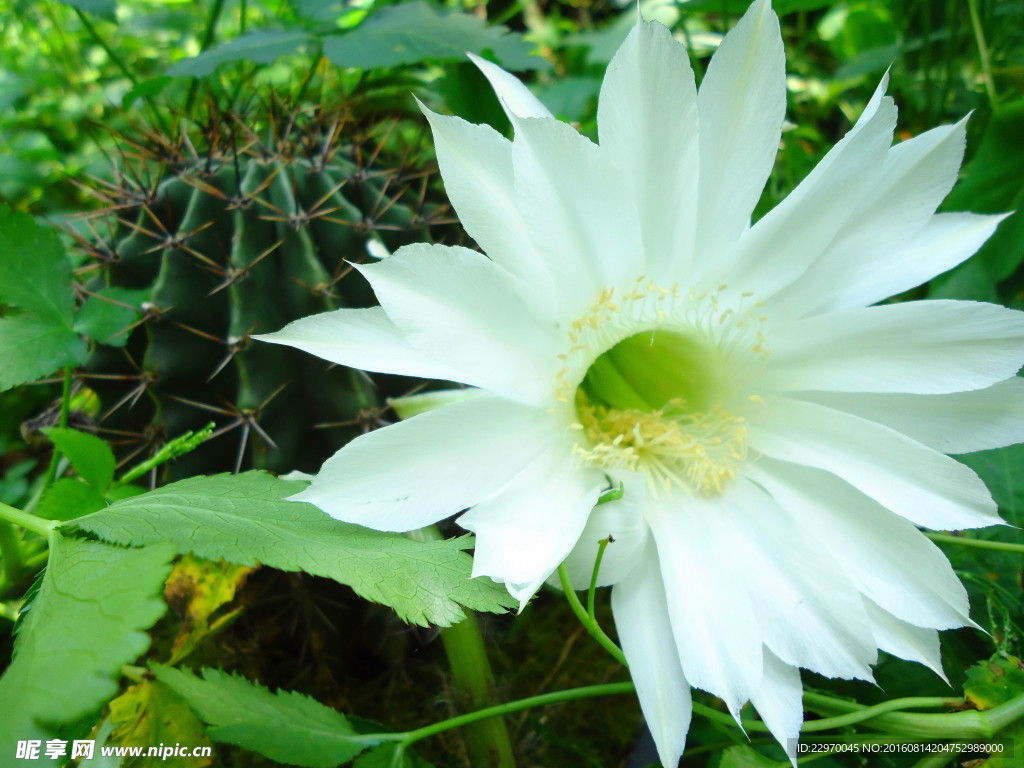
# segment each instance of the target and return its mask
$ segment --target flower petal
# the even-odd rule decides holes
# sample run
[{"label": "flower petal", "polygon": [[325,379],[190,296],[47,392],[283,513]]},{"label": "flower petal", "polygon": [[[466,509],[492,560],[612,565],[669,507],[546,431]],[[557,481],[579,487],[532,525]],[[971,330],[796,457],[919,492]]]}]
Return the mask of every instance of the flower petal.
[{"label": "flower petal", "polygon": [[257,340],[294,347],[334,363],[362,370],[425,378],[461,381],[461,374],[412,346],[379,306],[365,309],[340,309],[294,320],[278,332],[253,336]]},{"label": "flower petal", "polygon": [[838,476],[892,511],[918,525],[935,529],[950,530],[980,527],[1001,523],[996,506],[983,482],[971,469],[889,428],[812,403],[775,397],[766,401],[762,411],[749,425],[750,446],[761,454],[785,461],[826,470]]},{"label": "flower petal", "polygon": [[338,519],[385,531],[404,531],[419,528],[456,513],[497,491],[530,464],[551,441],[550,415],[543,410],[527,407],[483,392],[477,396],[414,417],[356,438],[326,462],[309,488],[292,498],[311,503]]},{"label": "flower petal", "polygon": [[925,395],[874,393],[804,393],[799,398],[882,424],[942,453],[958,454],[991,449],[1024,442],[1024,379],[1014,377],[985,389],[942,395]]},{"label": "flower petal", "polygon": [[785,751],[795,768],[797,743],[803,722],[803,709],[802,702],[803,690],[799,669],[780,660],[766,647],[764,651],[764,675],[760,686],[751,698],[751,702],[769,730]]},{"label": "flower petal", "polygon": [[460,380],[521,401],[539,403],[549,400],[557,362],[550,334],[543,331],[528,310],[516,279],[481,254],[465,248],[417,244],[403,247],[390,258],[375,264],[360,266],[388,315],[416,348],[461,372]]},{"label": "flower petal", "polygon": [[447,194],[455,209],[464,228],[490,257],[510,273],[529,285],[534,298],[543,299],[545,307],[551,307],[552,288],[549,274],[525,234],[525,225],[515,203],[514,178],[511,143],[487,125],[474,125],[459,118],[436,114],[420,104],[431,126],[439,165]]},{"label": "flower petal", "polygon": [[729,561],[750,597],[764,644],[786,664],[803,667],[829,677],[872,679],[870,665],[877,661],[877,653],[860,595],[842,571],[820,553],[765,492],[744,477],[732,480],[727,491],[731,503],[716,508],[716,521],[722,540],[729,542]]},{"label": "flower petal", "polygon": [[844,310],[810,318],[766,331],[772,355],[759,384],[776,391],[904,392],[922,394],[940,394],[985,388],[1016,374],[1024,357],[1024,313],[996,305],[975,302],[938,300],[910,302]]},{"label": "flower petal", "polygon": [[891,614],[915,626],[945,629],[969,625],[967,594],[942,551],[909,522],[893,514],[845,482],[825,472],[761,457],[747,468],[747,474],[770,493],[799,528],[804,530],[843,569],[860,592]]},{"label": "flower petal", "polygon": [[637,692],[643,714],[653,737],[663,766],[677,766],[683,752],[692,714],[690,686],[682,670],[669,619],[657,552],[652,542],[647,544],[646,552],[635,569],[612,589],[611,603],[617,631]]},{"label": "flower petal", "polygon": [[732,542],[717,523],[720,513],[735,501],[731,493],[709,498],[672,497],[650,501],[646,511],[656,544],[674,637],[683,668],[691,684],[721,698],[737,720],[741,708],[757,688],[762,675],[762,642],[753,605],[742,581],[743,574],[729,561],[722,559],[721,553],[731,551]]},{"label": "flower petal", "polygon": [[497,65],[472,53],[466,53],[488,80],[510,120],[517,116],[521,117],[552,118],[552,114],[520,80]]},{"label": "flower petal", "polygon": [[[955,125],[940,127],[896,145],[890,151],[870,194],[847,221],[824,253],[799,280],[779,297],[779,303],[811,310],[859,305],[846,303],[839,305],[835,299],[836,294],[846,294],[859,285],[872,287],[897,261],[897,255],[927,223],[956,180],[966,141],[966,118]],[[882,294],[876,300],[891,294]]]},{"label": "flower petal", "polygon": [[505,487],[458,518],[459,525],[477,535],[472,577],[484,575],[505,583],[509,592],[524,605],[565,558],[576,544],[600,493],[601,482],[570,465],[568,451],[560,444],[539,457]]},{"label": "flower petal", "polygon": [[864,598],[864,603],[878,647],[882,650],[900,658],[920,663],[935,671],[944,681],[949,682],[942,668],[940,642],[936,629],[918,627],[901,620],[881,608],[869,599]]},{"label": "flower petal", "polygon": [[697,97],[700,128],[700,164],[697,229],[697,252],[709,259],[716,258],[734,242],[749,224],[751,215],[771,171],[778,149],[786,106],[785,57],[778,19],[768,0],[757,0],[724,39],[712,58]]},{"label": "flower petal", "polygon": [[883,80],[858,122],[787,197],[746,232],[722,258],[712,254],[717,260],[705,281],[709,284],[727,283],[738,292],[751,291],[762,301],[800,277],[824,251],[877,181],[886,157],[896,120],[896,109],[891,98],[883,95],[887,80]]},{"label": "flower petal", "polygon": [[[640,561],[649,536],[649,529],[643,515],[645,499],[645,482],[643,474],[617,472],[613,482],[623,480],[623,498],[597,505],[591,513],[577,544],[564,562],[572,585],[577,590],[589,589],[600,541],[612,537],[602,556],[597,586],[606,586],[617,583],[629,573]],[[551,585],[561,588],[559,580],[552,576]]]},{"label": "flower petal", "polygon": [[600,147],[606,150],[621,172],[638,210],[646,257],[646,273],[655,279],[670,282],[669,275],[677,275],[688,267],[693,247],[696,225],[699,148],[695,83],[686,48],[674,40],[669,30],[660,23],[639,21],[610,63],[601,89],[598,110]]},{"label": "flower petal", "polygon": [[620,173],[602,150],[567,124],[551,120],[515,118],[514,122],[516,133],[513,149],[517,201],[533,246],[551,271],[560,296],[560,315],[574,319],[587,311],[607,286],[619,286],[627,279],[631,281],[642,271],[643,253],[636,209],[629,198],[624,200],[621,190],[626,187]]}]

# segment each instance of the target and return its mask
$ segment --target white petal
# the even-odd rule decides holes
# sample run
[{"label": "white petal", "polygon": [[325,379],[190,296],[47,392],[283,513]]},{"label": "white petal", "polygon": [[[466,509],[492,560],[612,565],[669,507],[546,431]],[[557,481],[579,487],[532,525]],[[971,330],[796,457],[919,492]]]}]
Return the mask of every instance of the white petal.
[{"label": "white petal", "polygon": [[412,346],[380,307],[364,309],[340,309],[295,320],[277,332],[253,336],[257,340],[294,347],[334,363],[362,370],[417,377],[460,381],[461,374]]},{"label": "white petal", "polygon": [[531,292],[544,300],[545,306],[551,306],[552,288],[549,274],[525,235],[525,226],[515,202],[511,143],[487,125],[474,125],[456,117],[438,115],[421,104],[421,108],[431,125],[439,165],[447,194],[455,209],[464,228],[492,259],[531,287]]},{"label": "white petal", "polygon": [[517,201],[532,242],[554,276],[556,288],[562,291],[560,309],[562,316],[575,319],[590,308],[605,288],[633,280],[642,270],[642,247],[636,211],[631,198],[623,192],[625,186],[620,173],[601,149],[566,124],[554,120],[514,119],[516,136],[513,147]]},{"label": "white petal", "polygon": [[697,97],[700,127],[700,165],[697,252],[705,258],[715,259],[735,241],[749,224],[750,217],[772,168],[778,149],[786,106],[785,57],[778,19],[767,0],[757,0],[724,39],[712,58]]},{"label": "white petal", "polygon": [[882,251],[883,259],[869,259],[871,252],[862,253],[854,262],[858,267],[855,274],[838,276],[826,274],[827,280],[815,279],[813,285],[828,301],[817,301],[817,305],[827,305],[831,310],[867,306],[920,285],[960,264],[976,252],[995,230],[998,224],[1009,215],[982,215],[970,213],[943,213],[934,216],[894,253],[889,249]]},{"label": "white petal", "polygon": [[872,625],[872,630],[879,648],[884,651],[900,658],[920,663],[935,671],[943,680],[948,681],[942,668],[940,642],[936,629],[918,627],[901,620],[881,608],[869,599],[864,598],[865,607]]},{"label": "white petal", "polygon": [[483,394],[483,390],[472,388],[456,388],[435,391],[395,398],[388,398],[387,403],[401,419],[406,420],[416,415],[471,398]]},{"label": "white petal", "polygon": [[655,742],[662,765],[675,768],[683,752],[692,714],[690,687],[681,667],[667,611],[666,598],[658,562],[658,556],[653,544],[649,544],[639,566],[612,589],[612,609],[619,638],[630,669],[644,716]]},{"label": "white petal", "polygon": [[826,248],[877,181],[890,145],[896,120],[896,110],[891,98],[883,95],[884,81],[857,123],[796,188],[778,205],[749,229],[709,274],[708,283],[728,283],[738,292],[749,290],[763,300],[801,276]]},{"label": "white petal", "polygon": [[[606,547],[601,561],[597,585],[606,586],[619,582],[640,562],[649,536],[649,530],[643,515],[645,496],[644,476],[636,473],[617,473],[612,482],[623,481],[623,495],[621,499],[607,502],[595,507],[591,513],[577,544],[564,562],[572,585],[576,590],[585,590],[589,588],[600,543],[610,536],[612,540]],[[560,580],[553,576],[551,580],[552,585],[561,588]]]},{"label": "white petal", "polygon": [[838,476],[892,511],[918,525],[935,529],[954,530],[1000,524],[996,506],[983,482],[971,469],[886,427],[812,403],[775,397],[767,399],[762,410],[749,425],[750,446],[762,454],[781,460],[826,470]]},{"label": "white petal", "polygon": [[696,227],[699,150],[695,83],[686,48],[673,39],[668,29],[659,23],[641,21],[633,29],[610,63],[600,92],[598,119],[600,143],[621,171],[639,214],[647,264],[645,272],[656,280],[669,282],[687,267],[692,253]]},{"label": "white petal", "polygon": [[750,597],[764,643],[787,664],[804,667],[829,677],[871,679],[870,665],[877,661],[877,653],[860,595],[842,571],[819,550],[765,492],[745,478],[738,478],[730,482],[726,492],[730,503],[717,506],[715,522],[722,540],[730,543],[727,558]]},{"label": "white petal", "polygon": [[477,534],[472,577],[485,575],[505,583],[510,593],[524,605],[575,546],[600,492],[600,483],[588,483],[584,472],[572,466],[569,451],[559,444],[545,452],[505,487],[458,518],[459,525]]},{"label": "white petal", "polygon": [[800,398],[882,424],[945,454],[959,454],[1002,447],[1024,441],[1024,379],[1014,377],[985,389],[942,395],[924,395],[876,393],[803,393]]},{"label": "white petal", "polygon": [[731,493],[711,498],[672,497],[650,502],[647,506],[647,514],[657,548],[675,641],[683,667],[691,684],[721,698],[735,717],[756,689],[762,674],[762,643],[755,612],[741,576],[728,557],[732,550],[732,543],[716,523],[720,512],[732,502]]},{"label": "white petal", "polygon": [[803,711],[802,700],[803,690],[799,669],[780,660],[766,647],[764,653],[764,675],[760,686],[751,698],[751,702],[772,734],[783,748],[795,767],[796,763],[796,747],[803,721]]},{"label": "white petal", "polygon": [[837,308],[833,296],[866,284],[871,287],[897,260],[897,255],[925,225],[956,180],[966,142],[966,119],[955,125],[940,127],[901,143],[891,149],[870,194],[846,222],[826,251],[780,301],[812,310],[819,308]]},{"label": "white petal", "polygon": [[550,416],[542,409],[531,408],[485,393],[357,437],[326,462],[310,487],[293,498],[312,503],[337,519],[385,531],[404,531],[419,528],[451,515],[494,493],[531,463],[552,442]]},{"label": "white petal", "polygon": [[496,65],[472,53],[466,54],[481,71],[489,81],[510,120],[515,116],[522,117],[528,117],[549,118],[553,117],[551,113],[518,78]]},{"label": "white petal", "polygon": [[941,550],[909,522],[893,514],[846,483],[827,473],[762,457],[748,467],[747,473],[770,492],[786,513],[842,567],[856,587],[866,596],[895,616],[916,626],[943,629],[958,627],[969,623],[967,594]]},{"label": "white petal", "polygon": [[1024,360],[1024,313],[986,303],[938,300],[910,302],[844,310],[765,330],[773,354],[759,384],[775,391],[816,390],[858,392],[902,392],[924,394],[939,394],[984,388],[1015,375]]},{"label": "white petal", "polygon": [[415,347],[461,372],[460,380],[524,402],[541,403],[550,399],[557,360],[550,334],[541,330],[520,293],[516,280],[482,254],[465,248],[418,244],[403,247],[385,261],[360,267],[389,316]]}]

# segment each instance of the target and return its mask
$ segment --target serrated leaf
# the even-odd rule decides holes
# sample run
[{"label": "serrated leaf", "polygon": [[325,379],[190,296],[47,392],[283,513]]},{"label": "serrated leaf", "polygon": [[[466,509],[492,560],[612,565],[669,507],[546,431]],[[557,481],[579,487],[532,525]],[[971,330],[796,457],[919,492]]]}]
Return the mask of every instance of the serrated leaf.
[{"label": "serrated leaf", "polygon": [[179,553],[246,565],[262,564],[285,571],[302,571],[332,579],[352,587],[361,597],[391,606],[405,621],[422,625],[430,623],[446,626],[465,618],[460,605],[478,611],[499,612],[515,603],[504,588],[486,579],[471,579],[472,560],[464,550],[472,546],[472,537],[426,542],[415,541],[399,534],[379,532],[335,520],[311,505],[283,500],[305,487],[300,483],[284,481],[258,470],[237,475],[226,474],[188,479],[113,504],[72,524],[111,542],[141,545],[171,540]]},{"label": "serrated leaf", "polygon": [[187,672],[155,664],[152,668],[157,679],[175,692],[207,723],[206,734],[215,741],[231,743],[287,764],[315,768],[332,768],[352,759],[377,742],[358,734],[342,714],[298,693],[285,691],[273,692],[244,678],[212,669],[204,669],[202,679]]},{"label": "serrated leaf", "polygon": [[245,580],[252,568],[207,560],[191,556],[184,556],[174,567],[165,587],[164,593],[167,603],[181,618],[181,625],[172,647],[170,663],[174,664],[185,658],[203,639],[223,625],[223,620],[232,616],[222,617],[211,625],[210,618],[220,608],[234,599],[237,589]]},{"label": "serrated leaf", "polygon": [[97,511],[105,506],[103,496],[92,486],[76,478],[64,478],[53,483],[45,492],[35,510],[37,516],[50,520],[67,521]]},{"label": "serrated leaf", "polygon": [[60,0],[61,3],[101,17],[110,21],[116,21],[116,11],[117,5],[116,0]]},{"label": "serrated leaf", "polygon": [[467,51],[480,54],[489,50],[505,68],[515,70],[549,68],[548,62],[541,57],[529,55],[533,48],[521,35],[509,32],[505,27],[490,25],[478,17],[455,11],[451,12],[440,10],[421,0],[383,7],[348,34],[328,36],[324,39],[323,55],[337,66],[369,69],[407,65],[429,59],[450,60],[464,60]]},{"label": "serrated leaf", "polygon": [[270,63],[284,56],[294,54],[310,43],[312,38],[308,33],[298,30],[261,29],[251,31],[235,39],[215,46],[192,58],[181,61],[171,67],[166,74],[173,76],[203,77],[210,74],[221,64],[239,61],[247,61],[263,64]]},{"label": "serrated leaf", "polygon": [[116,461],[112,451],[102,439],[91,434],[70,428],[50,427],[41,430],[68,459],[79,476],[100,493],[106,490],[112,482]]},{"label": "serrated leaf", "polygon": [[0,391],[46,376],[61,367],[83,363],[87,351],[85,343],[71,327],[74,300],[71,263],[55,233],[40,227],[29,215],[0,207],[0,302],[19,309],[0,318]]},{"label": "serrated leaf", "polygon": [[[110,703],[110,719],[114,726],[110,739],[113,744],[125,746],[152,746],[160,744],[185,744],[193,747],[212,746],[199,721],[184,701],[168,687],[157,681],[146,680],[132,686]],[[163,758],[159,764],[168,768],[202,768],[212,763],[212,757],[181,757],[172,755]],[[153,763],[149,757],[124,757],[120,768],[145,768]]]},{"label": "serrated leaf", "polygon": [[75,315],[74,327],[77,332],[99,343],[116,347],[122,347],[127,343],[130,327],[141,315],[140,305],[146,298],[149,292],[144,290],[129,290],[110,286],[91,295]]},{"label": "serrated leaf", "polygon": [[84,362],[87,351],[86,344],[75,332],[48,319],[28,316],[0,318],[0,391],[44,377],[65,366],[76,366]]},{"label": "serrated leaf", "polygon": [[159,596],[174,549],[166,544],[142,549],[124,549],[93,541],[58,536],[54,537],[46,570],[32,603],[24,610],[19,624],[12,662],[0,681],[0,755],[14,755],[17,740],[54,734],[54,725],[71,722],[97,709],[116,693],[119,668],[140,656],[150,644],[145,632],[166,610]]},{"label": "serrated leaf", "polygon": [[33,315],[70,327],[74,301],[72,285],[72,266],[55,232],[39,226],[31,216],[0,206],[0,302],[14,305]]},{"label": "serrated leaf", "polygon": [[1024,662],[1015,657],[1007,655],[998,655],[986,661],[981,662],[966,671],[967,678],[964,687],[965,697],[977,708],[984,711],[996,707],[1024,694]]}]

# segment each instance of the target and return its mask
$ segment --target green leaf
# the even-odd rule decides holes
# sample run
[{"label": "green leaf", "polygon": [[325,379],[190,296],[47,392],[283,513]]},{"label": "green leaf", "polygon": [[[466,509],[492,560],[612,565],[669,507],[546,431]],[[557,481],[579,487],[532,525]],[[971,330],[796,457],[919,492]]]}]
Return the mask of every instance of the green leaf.
[{"label": "green leaf", "polygon": [[[154,746],[160,744],[181,744],[196,747],[211,745],[203,730],[202,725],[183,700],[169,688],[158,681],[145,680],[129,689],[110,703],[110,719],[114,726],[111,736],[112,743],[125,746]],[[185,757],[172,755],[161,758],[160,768],[201,768],[212,763],[212,758]],[[154,762],[150,757],[126,757],[121,764],[121,768],[146,768]]]},{"label": "green leaf", "polygon": [[49,319],[26,316],[0,318],[0,391],[44,377],[65,366],[75,366],[85,361],[87,350],[85,342],[72,330]]},{"label": "green leaf", "polygon": [[48,565],[33,602],[23,610],[11,664],[0,681],[0,755],[13,756],[16,740],[53,736],[55,725],[72,722],[97,709],[116,693],[119,669],[142,654],[150,644],[145,632],[166,610],[160,596],[174,548],[164,545],[141,549],[124,549],[93,541],[53,536]]},{"label": "green leaf", "polygon": [[127,343],[130,326],[138,320],[141,315],[140,304],[148,298],[149,290],[129,290],[110,286],[91,295],[75,316],[74,327],[77,332],[99,343],[116,347],[122,347]]},{"label": "green leaf", "polygon": [[352,768],[432,768],[431,764],[407,749],[403,750],[400,744],[394,743],[386,743],[378,746],[369,751],[362,754],[353,764]]},{"label": "green leaf", "polygon": [[478,611],[499,612],[515,603],[504,588],[486,579],[470,579],[472,560],[464,550],[472,546],[472,537],[419,543],[399,534],[379,532],[335,520],[310,504],[282,500],[304,488],[304,484],[277,479],[267,473],[255,471],[236,475],[226,474],[186,479],[139,496],[119,501],[92,515],[74,521],[73,525],[111,542],[136,545],[172,541],[178,552],[247,566],[259,563],[282,570],[307,572],[349,585],[363,598],[391,606],[403,620],[422,625],[429,623],[447,626],[465,618],[460,605]]},{"label": "green leaf", "polygon": [[195,57],[181,61],[171,67],[166,74],[173,76],[203,77],[210,74],[221,64],[239,61],[248,61],[261,64],[271,63],[284,56],[297,53],[313,39],[309,34],[300,30],[261,29],[249,32],[235,39],[215,46]]},{"label": "green leaf", "polygon": [[244,678],[212,669],[203,669],[203,679],[187,672],[153,664],[152,669],[157,679],[176,693],[207,723],[206,734],[215,741],[231,743],[266,756],[279,762],[311,768],[331,768],[351,760],[376,742],[358,734],[342,714],[298,693],[285,691],[273,692]]},{"label": "green leaf", "polygon": [[116,462],[112,451],[103,440],[91,434],[70,428],[50,427],[41,430],[69,460],[79,476],[100,493],[104,492],[112,482]]},{"label": "green leaf", "polygon": [[27,214],[0,207],[0,303],[19,308],[20,312],[14,313],[9,310],[0,319],[0,391],[44,376],[65,365],[76,365],[85,359],[86,345],[71,326],[74,301],[71,264],[55,232],[41,227]]},{"label": "green leaf", "polygon": [[330,36],[324,39],[323,54],[334,64],[341,67],[376,68],[408,65],[428,59],[464,60],[467,51],[479,54],[489,51],[509,70],[548,69],[548,61],[538,56],[531,56],[532,46],[521,35],[509,32],[505,27],[488,25],[478,17],[459,12],[442,11],[425,2],[418,1],[383,7],[354,30],[346,34]]},{"label": "green leaf", "polygon": [[1005,703],[1024,693],[1024,662],[1013,656],[1000,654],[967,670],[967,679],[964,686],[965,697],[980,710],[988,710]]},{"label": "green leaf", "polygon": [[974,470],[984,481],[1005,518],[1012,524],[1018,526],[1024,525],[1024,485],[1020,481],[1020,469],[1024,464],[1024,443],[997,449],[976,452],[957,456],[957,460]]},{"label": "green leaf", "polygon": [[53,483],[46,491],[34,511],[40,517],[51,520],[67,521],[97,511],[105,506],[103,496],[92,486],[76,478],[65,478]]},{"label": "green leaf", "polygon": [[28,313],[70,328],[74,300],[72,281],[72,266],[55,232],[41,227],[27,214],[0,207],[0,301],[20,307]]},{"label": "green leaf", "polygon": [[726,749],[719,764],[719,768],[786,768],[792,764],[788,762],[778,762],[763,755],[752,748],[744,745],[738,745]]},{"label": "green leaf", "polygon": [[64,4],[95,15],[110,21],[116,21],[116,11],[117,5],[116,0],[59,0]]}]

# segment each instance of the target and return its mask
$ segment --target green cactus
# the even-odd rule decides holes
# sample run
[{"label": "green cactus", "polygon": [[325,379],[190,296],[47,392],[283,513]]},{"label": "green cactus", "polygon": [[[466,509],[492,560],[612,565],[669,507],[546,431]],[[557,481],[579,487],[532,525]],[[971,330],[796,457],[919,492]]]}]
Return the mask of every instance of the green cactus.
[{"label": "green cactus", "polygon": [[[252,335],[276,330],[298,317],[343,306],[371,305],[372,293],[350,264],[368,260],[367,242],[373,238],[390,250],[408,242],[451,238],[450,221],[418,120],[400,114],[359,120],[341,109],[287,109],[268,101],[241,114],[212,108],[202,124],[185,121],[174,137],[147,130],[137,137],[120,137],[121,157],[113,181],[94,188],[106,205],[72,230],[85,259],[86,291],[140,306],[142,317],[122,348],[98,347],[82,377],[101,397],[100,433],[152,451],[167,437],[217,421],[216,435],[237,434],[212,441],[176,466],[174,476],[254,466],[274,470],[315,469],[320,459],[376,418],[383,395],[364,374],[330,366],[281,346],[249,343]],[[343,424],[337,432],[311,431],[311,424]]]}]

